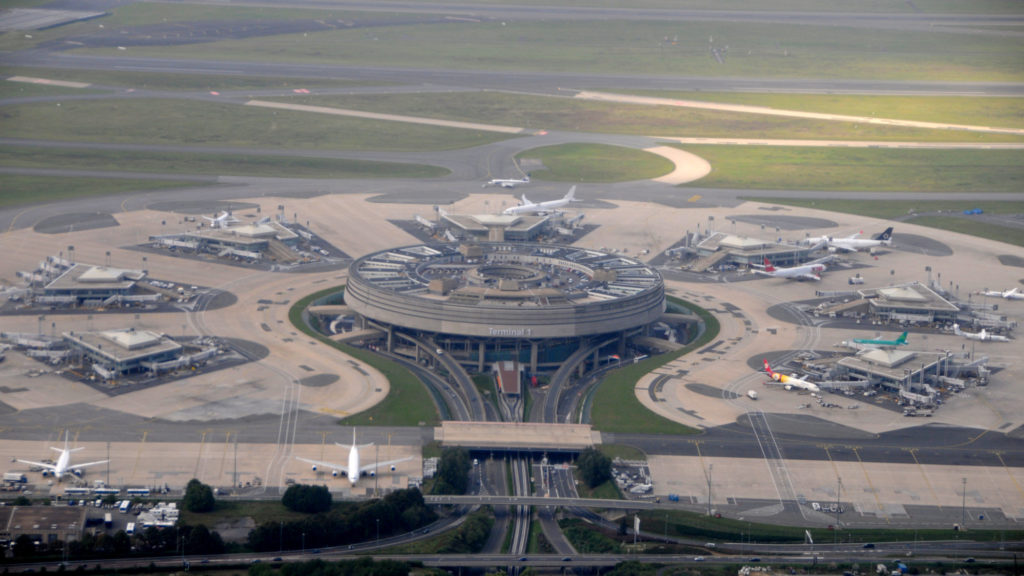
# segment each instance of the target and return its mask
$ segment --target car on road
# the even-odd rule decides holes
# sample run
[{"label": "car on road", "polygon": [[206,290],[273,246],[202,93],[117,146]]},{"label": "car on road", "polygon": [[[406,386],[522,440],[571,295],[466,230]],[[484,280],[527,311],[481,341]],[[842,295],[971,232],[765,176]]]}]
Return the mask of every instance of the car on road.
[{"label": "car on road", "polygon": [[705,558],[702,556],[695,556],[693,560],[697,562],[701,562],[705,561]]},{"label": "car on road", "polygon": [[867,543],[862,546],[863,549],[873,549],[875,548],[875,544],[873,543]]}]

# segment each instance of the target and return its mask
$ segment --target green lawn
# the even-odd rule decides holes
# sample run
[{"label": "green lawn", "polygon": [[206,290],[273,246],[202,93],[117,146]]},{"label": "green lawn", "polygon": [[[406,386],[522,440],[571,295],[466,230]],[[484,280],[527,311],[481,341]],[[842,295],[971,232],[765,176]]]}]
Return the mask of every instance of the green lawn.
[{"label": "green lawn", "polygon": [[712,341],[720,331],[718,321],[708,312],[693,304],[668,296],[670,305],[688,308],[703,319],[707,328],[702,336],[678,352],[661,354],[610,372],[599,385],[595,393],[591,410],[591,420],[595,429],[608,432],[660,434],[697,434],[697,430],[652,413],[635,398],[634,386],[640,378],[657,368],[681,356],[692,352]]},{"label": "green lawn", "polygon": [[[309,89],[366,86],[366,82],[348,81],[339,79],[264,77],[218,74],[184,74],[113,70],[91,70],[48,68],[0,67],[0,77],[19,76],[41,77],[52,80],[81,82],[104,86],[141,90],[180,91],[225,91],[287,89],[305,88]],[[0,83],[0,97],[6,98],[29,95],[28,88],[40,90],[37,94],[80,94],[100,91],[95,89],[68,88],[13,82]],[[379,86],[388,84],[372,83]]]},{"label": "green lawn", "polygon": [[822,197],[827,199],[827,191],[992,192],[1018,192],[1024,188],[1024,171],[1021,167],[1021,150],[948,150],[739,146],[678,146],[711,162],[712,171],[708,176],[686,186],[709,188],[728,188],[774,190],[826,190]]},{"label": "green lawn", "polygon": [[[407,14],[404,21],[364,27],[358,24],[399,15],[371,13],[338,14],[356,25],[328,31],[275,35],[169,47],[131,46],[127,54],[135,56],[255,60],[303,63],[315,60],[321,63],[378,66],[559,72],[569,70],[582,74],[629,73],[639,74],[795,78],[854,78],[883,80],[974,81],[1020,82],[1024,77],[1024,66],[1019,58],[1024,42],[1015,36],[968,34],[937,34],[931,31],[870,29],[853,27],[711,21],[605,20],[467,21],[438,21]],[[202,7],[203,11],[223,10],[234,19],[247,18],[253,9]],[[145,11],[128,6],[116,9],[114,14],[127,23]],[[189,19],[197,7],[181,7],[177,20]],[[76,50],[100,55],[119,53],[113,48]],[[726,54],[719,62],[709,53],[711,45]]]},{"label": "green lawn", "polygon": [[327,346],[332,347],[381,372],[390,384],[390,391],[382,402],[367,410],[340,420],[338,424],[348,426],[436,426],[440,420],[436,407],[430,395],[422,383],[410,372],[400,365],[380,357],[369,351],[331,341],[308,326],[303,319],[303,312],[312,302],[341,291],[343,287],[331,287],[306,296],[297,301],[289,310],[289,319],[296,328]]},{"label": "green lawn", "polygon": [[316,158],[293,156],[222,154],[206,152],[185,152],[45,147],[25,147],[0,145],[0,165],[7,167],[79,169],[163,173],[181,172],[184,166],[188,174],[220,176],[227,175],[299,178],[437,178],[449,174],[449,170],[434,166],[342,159]]},{"label": "green lawn", "polygon": [[658,177],[672,171],[674,165],[666,159],[651,153],[627,148],[597,144],[566,144],[531,149],[516,155],[521,164],[530,160],[539,160],[545,168],[531,171],[531,177],[540,180],[567,182],[620,182]]},{"label": "green lawn", "polygon": [[[675,99],[756,106],[784,110],[955,124],[1010,128],[1024,128],[1024,99],[1018,98],[953,97],[933,96],[896,96],[825,94],[787,94],[732,92],[694,92],[634,91],[635,94]],[[954,131],[949,134],[966,141],[975,139],[977,134]]]},{"label": "green lawn", "polygon": [[[470,91],[450,93],[291,96],[266,99],[277,101],[444,119],[517,126],[533,129],[662,136],[893,141],[1021,142],[1024,136],[889,126],[839,121],[814,120],[770,115],[668,106],[658,106],[512,93]],[[874,105],[871,97],[753,94],[719,94],[688,93],[665,95],[672,97],[766,106],[812,112],[904,118],[941,122],[1013,127],[1021,126],[1024,113],[1024,99],[972,98],[889,97]],[[787,98],[793,98],[793,105],[787,105]]]},{"label": "green lawn", "polygon": [[334,116],[314,113],[266,109],[235,104],[171,99],[68,101],[58,107],[52,103],[24,104],[4,107],[4,137],[120,144],[190,145],[322,150],[414,151],[463,149],[506,139],[505,135],[488,132]]},{"label": "green lawn", "polygon": [[124,195],[153,190],[201,186],[211,186],[215,183],[199,183],[192,181],[98,178],[80,177],[34,176],[10,174],[0,174],[0,208],[81,198],[93,196]]}]

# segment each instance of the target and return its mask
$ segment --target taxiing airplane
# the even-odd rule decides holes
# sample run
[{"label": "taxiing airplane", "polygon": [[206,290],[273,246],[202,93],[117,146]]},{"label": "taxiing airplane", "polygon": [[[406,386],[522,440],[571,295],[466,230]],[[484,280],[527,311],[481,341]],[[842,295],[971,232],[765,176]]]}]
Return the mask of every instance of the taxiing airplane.
[{"label": "taxiing airplane", "polygon": [[765,370],[771,379],[782,384],[789,390],[795,387],[807,390],[813,392],[819,392],[820,388],[815,384],[805,380],[779,373],[773,371],[766,358],[763,361]]},{"label": "taxiing airplane", "polygon": [[506,215],[545,213],[553,211],[572,202],[578,201],[574,196],[576,186],[573,186],[564,197],[554,200],[535,203],[530,201],[524,194],[522,197],[522,205],[506,208],[502,213]]},{"label": "taxiing airplane", "polygon": [[213,217],[202,216],[203,218],[211,222],[210,226],[213,228],[227,228],[229,224],[236,223],[239,221],[232,216],[231,212],[225,211]]},{"label": "taxiing airplane", "polygon": [[76,476],[80,477],[83,473],[81,469],[87,467],[107,463],[109,460],[98,461],[80,464],[72,465],[70,461],[71,452],[76,452],[84,449],[84,447],[74,448],[69,448],[69,431],[66,431],[64,448],[51,447],[51,449],[60,453],[60,455],[55,464],[16,459],[19,462],[43,468],[43,476],[54,475],[59,483],[63,475],[69,472]]},{"label": "taxiing airplane", "polygon": [[886,228],[886,230],[870,239],[864,238],[859,238],[860,232],[844,238],[835,238],[827,235],[815,238],[809,238],[804,241],[808,244],[823,244],[827,246],[830,251],[837,251],[852,252],[882,246],[891,246],[893,227]]},{"label": "taxiing airplane", "polygon": [[492,179],[485,183],[482,187],[493,186],[498,186],[511,189],[521,184],[526,184],[530,183],[530,178],[528,174],[521,179]]},{"label": "taxiing airplane", "polygon": [[894,347],[906,345],[908,342],[907,340],[908,332],[904,331],[897,339],[893,340],[870,339],[854,338],[853,342],[864,346],[877,347]]},{"label": "taxiing airplane", "polygon": [[983,329],[979,332],[975,333],[965,332],[960,329],[958,324],[953,324],[954,334],[964,337],[971,340],[999,342],[1009,342],[1013,340],[1005,336],[990,333]]},{"label": "taxiing airplane", "polygon": [[[414,459],[410,457],[364,465],[360,466],[359,447],[356,443],[356,430],[353,428],[353,442],[350,448],[347,466],[335,463],[318,461],[297,457],[298,460],[312,464],[312,468],[315,472],[319,467],[330,468],[333,476],[343,475],[347,477],[353,487],[363,473],[367,473],[371,476],[374,476],[378,467],[389,466],[391,471],[395,471],[395,464]],[[372,442],[363,446],[365,447],[372,446]],[[342,444],[335,443],[342,448],[346,446]]]},{"label": "taxiing airplane", "polygon": [[763,257],[764,269],[754,269],[755,273],[778,278],[784,278],[798,280],[810,280],[821,281],[820,273],[826,270],[826,263],[832,258],[828,256],[824,258],[818,259],[803,265],[787,268],[778,268],[772,265],[767,257]]},{"label": "taxiing airplane", "polygon": [[979,292],[980,295],[992,297],[997,297],[1010,300],[1015,300],[1024,299],[1024,293],[1018,291],[1018,288],[1013,288],[1005,291],[989,291],[987,290]]}]

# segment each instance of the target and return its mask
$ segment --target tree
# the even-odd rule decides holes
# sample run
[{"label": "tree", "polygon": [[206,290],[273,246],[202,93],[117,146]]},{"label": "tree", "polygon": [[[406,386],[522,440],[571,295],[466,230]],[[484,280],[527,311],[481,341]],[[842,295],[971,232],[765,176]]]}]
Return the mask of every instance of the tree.
[{"label": "tree", "polygon": [[463,448],[444,448],[437,472],[437,480],[434,487],[434,492],[440,494],[465,494],[469,484],[469,472],[472,467],[469,452]]},{"label": "tree", "polygon": [[289,487],[286,491],[282,498],[282,504],[291,510],[300,512],[311,513],[325,512],[330,509],[332,502],[332,497],[326,486],[316,486],[297,484]]},{"label": "tree", "polygon": [[612,478],[611,467],[611,459],[607,456],[595,449],[591,448],[587,448],[580,455],[577,461],[577,466],[581,476],[585,483],[591,488],[593,488],[609,480]]},{"label": "tree", "polygon": [[35,551],[35,544],[31,537],[25,534],[22,534],[16,538],[12,546],[13,555],[17,558],[26,558],[32,556]]},{"label": "tree", "polygon": [[188,482],[183,500],[183,507],[190,512],[209,512],[213,510],[215,506],[215,501],[211,487],[202,483],[197,479],[193,479]]}]

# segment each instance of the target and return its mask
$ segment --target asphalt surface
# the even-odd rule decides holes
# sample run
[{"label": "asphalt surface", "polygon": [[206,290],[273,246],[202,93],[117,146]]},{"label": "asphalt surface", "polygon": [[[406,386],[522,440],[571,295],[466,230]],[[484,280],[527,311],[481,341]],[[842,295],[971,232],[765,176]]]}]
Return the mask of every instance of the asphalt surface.
[{"label": "asphalt surface", "polygon": [[[551,131],[544,135],[519,137],[468,150],[407,153],[295,151],[233,147],[157,146],[60,143],[65,147],[300,156],[425,163],[448,168],[450,177],[417,181],[349,180],[336,187],[331,181],[243,177],[217,178],[196,175],[115,173],[102,171],[0,169],[3,173],[193,179],[194,188],[75,200],[0,210],[0,231],[31,227],[50,234],[117,224],[112,214],[145,209],[181,212],[191,206],[220,206],[239,199],[287,196],[306,198],[329,194],[375,194],[381,201],[447,205],[479,191],[479,183],[488,176],[506,172],[516,154],[535,147],[570,142],[591,142],[639,148],[654,146],[659,140],[645,137]],[[602,86],[625,89],[890,94],[1024,96],[1024,85],[1005,83],[943,83],[831,80],[798,80],[545,73],[477,70],[435,70],[302,64],[67,55],[55,49],[8,54],[4,61],[8,66],[55,67],[88,70],[140,70],[171,73],[331,78],[369,82],[402,82],[402,87],[365,89],[380,92],[419,89],[504,90],[560,95],[566,87]],[[824,460],[820,438],[829,438],[829,459],[908,463],[907,446],[917,447],[916,462],[949,465],[1024,466],[1024,446],[1017,437],[969,428],[920,426],[872,436],[815,418],[765,414],[787,459]],[[147,443],[176,442],[195,435],[195,423],[148,419],[80,403],[4,414],[3,439],[34,440],[69,422],[89,422],[80,439],[135,441],[145,429]],[[743,198],[771,197],[818,198],[826,193],[766,190],[679,189],[652,182],[594,185],[587,201],[622,200],[653,202],[672,207],[737,206]],[[751,439],[751,422],[742,421],[708,429],[700,436],[702,455],[762,458]],[[268,414],[202,422],[203,430],[211,435],[234,434],[243,442],[279,442],[282,414]],[[595,8],[473,7],[487,18],[566,18],[612,16],[620,12]],[[968,15],[944,18],[910,15],[865,15],[844,25],[918,27],[953,24],[988,25],[991,18]],[[694,439],[630,434],[605,434],[605,442],[633,445],[650,454],[697,455]],[[930,199],[1019,200],[1019,194],[852,193],[827,192],[833,198],[904,200]],[[320,443],[323,429],[335,427],[336,416],[294,410],[291,443]],[[416,445],[434,440],[429,428],[376,428],[366,431],[367,440],[388,438],[397,445]],[[461,12],[465,7],[440,4],[342,2],[349,9]],[[826,23],[841,16],[729,12],[728,20]],[[788,230],[827,226],[826,222],[771,215],[738,215],[737,220]],[[952,251],[943,242],[897,233],[897,248],[939,256]],[[643,18],[723,19],[722,14],[710,11],[648,10]],[[143,92],[89,95],[80,98],[140,98],[165,97],[211,99],[208,94]],[[530,194],[537,201],[561,195],[561,185],[537,185]],[[49,147],[53,142],[0,139],[0,146]],[[319,1],[288,2],[293,6],[323,6]],[[111,2],[85,2],[80,8],[106,6]],[[304,386],[324,385],[322,381],[305,381]],[[1010,17],[1018,25],[1024,18]]]}]

